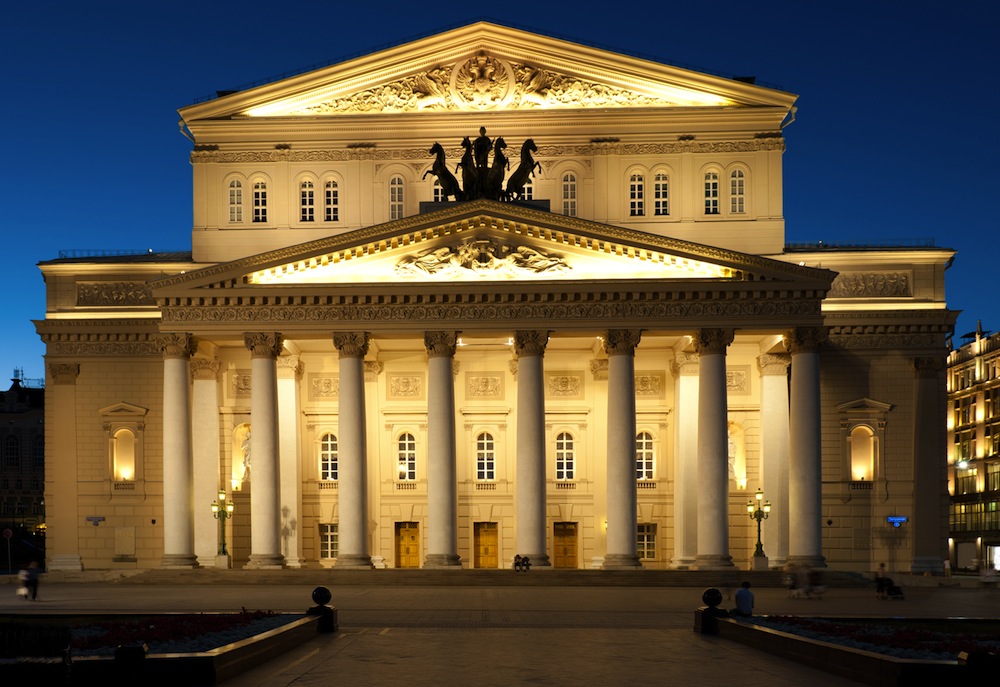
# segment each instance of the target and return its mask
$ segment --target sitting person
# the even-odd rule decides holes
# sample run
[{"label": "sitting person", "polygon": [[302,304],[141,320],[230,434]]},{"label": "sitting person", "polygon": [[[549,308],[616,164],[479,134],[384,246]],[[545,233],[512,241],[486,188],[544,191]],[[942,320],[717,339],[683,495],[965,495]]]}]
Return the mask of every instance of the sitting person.
[{"label": "sitting person", "polygon": [[513,563],[513,568],[515,572],[521,572],[523,563],[522,562],[522,557],[519,555],[515,555]]},{"label": "sitting person", "polygon": [[731,613],[732,615],[746,617],[752,616],[754,607],[754,595],[750,590],[750,583],[747,581],[743,581],[740,588],[735,594],[734,598],[736,603],[736,607]]}]

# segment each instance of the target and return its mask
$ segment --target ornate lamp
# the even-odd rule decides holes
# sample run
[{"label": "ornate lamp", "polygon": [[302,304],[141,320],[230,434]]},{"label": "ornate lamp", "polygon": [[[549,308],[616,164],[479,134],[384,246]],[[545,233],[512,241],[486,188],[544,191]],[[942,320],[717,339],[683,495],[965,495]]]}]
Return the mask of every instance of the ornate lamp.
[{"label": "ornate lamp", "polygon": [[761,522],[768,517],[771,507],[770,501],[763,501],[763,490],[757,489],[754,501],[748,501],[747,510],[750,518],[757,521],[757,542],[754,557],[766,557],[762,546],[761,535]]},{"label": "ornate lamp", "polygon": [[218,555],[228,557],[228,553],[226,545],[225,528],[225,520],[231,518],[235,509],[235,505],[231,500],[227,500],[225,491],[221,489],[218,493],[218,499],[211,504],[211,508],[214,516],[219,522],[220,528]]}]

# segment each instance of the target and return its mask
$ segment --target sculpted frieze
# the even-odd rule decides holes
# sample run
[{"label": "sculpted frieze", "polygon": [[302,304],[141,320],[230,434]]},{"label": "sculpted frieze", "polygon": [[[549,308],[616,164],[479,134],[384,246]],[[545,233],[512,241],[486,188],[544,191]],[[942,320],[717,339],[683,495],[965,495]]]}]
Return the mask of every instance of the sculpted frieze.
[{"label": "sculpted frieze", "polygon": [[431,275],[450,279],[458,273],[471,273],[488,274],[493,277],[527,275],[549,272],[562,272],[571,269],[565,259],[558,254],[524,245],[511,246],[494,239],[482,239],[425,251],[414,256],[408,256],[395,265],[396,275],[426,277]]},{"label": "sculpted frieze", "polygon": [[149,286],[143,282],[109,282],[105,283],[77,283],[77,306],[148,306],[155,305]]},{"label": "sculpted frieze", "polygon": [[473,57],[453,64],[441,65],[423,72],[339,98],[288,113],[293,116],[309,116],[339,114],[390,113],[426,111],[516,109],[600,107],[669,107],[677,104],[671,101],[607,84],[597,83],[528,64],[508,61],[483,50]]},{"label": "sculpted frieze", "polygon": [[908,297],[912,296],[910,274],[903,272],[858,272],[854,273],[842,272],[833,281],[828,297],[837,298],[879,298]]}]

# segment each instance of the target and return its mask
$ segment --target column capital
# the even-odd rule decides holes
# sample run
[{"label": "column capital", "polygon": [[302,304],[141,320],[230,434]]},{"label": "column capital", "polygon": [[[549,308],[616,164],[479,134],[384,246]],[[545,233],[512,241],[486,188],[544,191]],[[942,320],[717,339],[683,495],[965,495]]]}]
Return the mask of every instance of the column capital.
[{"label": "column capital", "polygon": [[812,352],[817,352],[822,345],[828,340],[829,335],[829,331],[827,327],[797,327],[790,330],[785,334],[783,342],[786,349],[789,353]]},{"label": "column capital", "polygon": [[188,333],[169,333],[157,335],[155,339],[157,348],[162,352],[164,358],[190,358],[193,354],[196,348],[196,344],[192,335]]},{"label": "column capital", "polygon": [[600,359],[592,359],[590,362],[590,367],[593,378],[596,381],[602,380],[605,381],[608,379],[608,368],[609,364],[606,358]]},{"label": "column capital", "polygon": [[698,354],[725,353],[726,349],[733,341],[736,333],[733,329],[713,328],[699,329],[697,333],[693,338],[694,348]]},{"label": "column capital", "polygon": [[634,351],[640,341],[641,335],[641,331],[636,329],[608,329],[603,341],[603,346],[605,351],[609,356],[616,355],[634,355]]},{"label": "column capital", "polygon": [[276,361],[277,371],[277,375],[279,379],[300,379],[303,367],[299,355],[283,355],[278,357]]},{"label": "column capital", "polygon": [[759,372],[763,375],[786,375],[791,362],[790,356],[786,354],[766,354],[758,356],[757,361]]},{"label": "column capital", "polygon": [[335,332],[332,337],[335,348],[337,349],[341,358],[362,358],[367,354],[369,345],[369,336],[367,332]]},{"label": "column capital", "polygon": [[244,343],[246,348],[250,350],[252,358],[270,358],[275,359],[281,354],[283,343],[283,336],[277,332],[248,332],[244,334]]},{"label": "column capital", "polygon": [[61,385],[70,385],[75,384],[80,370],[80,364],[56,363],[49,363],[47,366],[48,375],[54,384]]},{"label": "column capital", "polygon": [[515,351],[518,357],[525,356],[543,356],[549,337],[548,332],[539,330],[517,330],[514,336]]},{"label": "column capital", "polygon": [[194,380],[207,380],[216,381],[221,365],[219,359],[199,358],[192,358],[190,362],[190,368]]},{"label": "column capital", "polygon": [[428,357],[454,357],[457,345],[457,332],[451,331],[428,331],[424,333],[424,342]]},{"label": "column capital", "polygon": [[928,379],[937,377],[946,366],[945,359],[941,357],[932,357],[927,356],[923,357],[917,357],[912,359],[912,363],[915,373],[918,378]]},{"label": "column capital", "polygon": [[674,353],[674,359],[670,361],[670,370],[673,375],[684,374],[694,375],[699,373],[699,356],[695,353],[682,351]]},{"label": "column capital", "polygon": [[370,382],[377,381],[378,377],[382,372],[384,368],[384,364],[379,361],[364,361],[364,375],[365,381]]}]

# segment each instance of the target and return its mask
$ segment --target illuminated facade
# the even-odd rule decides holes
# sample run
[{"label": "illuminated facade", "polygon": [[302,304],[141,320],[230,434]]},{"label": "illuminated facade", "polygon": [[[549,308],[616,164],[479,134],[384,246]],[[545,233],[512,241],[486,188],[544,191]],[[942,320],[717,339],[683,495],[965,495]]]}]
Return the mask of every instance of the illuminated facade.
[{"label": "illuminated facade", "polygon": [[[869,571],[881,560],[914,571],[940,571],[946,538],[944,345],[955,318],[944,300],[944,272],[953,254],[949,249],[785,246],[781,160],[796,96],[745,81],[711,76],[486,23],[478,23],[364,57],[183,108],[183,131],[194,142],[192,254],[60,259],[41,263],[48,290],[46,317],[36,325],[47,347],[48,436],[49,567],[56,569],[216,565],[217,525],[209,507],[220,487],[230,491],[237,508],[226,525],[234,565],[254,567],[508,567],[515,554],[529,555],[535,567],[725,569],[750,565],[756,535],[745,502],[760,487],[773,505],[763,533],[769,566],[796,563]],[[907,517],[904,527],[887,526],[889,516]]]},{"label": "illuminated facade", "polygon": [[949,555],[955,568],[977,570],[985,566],[1000,570],[1000,447],[1000,334],[984,333],[980,325],[969,342],[950,352],[948,360],[948,384],[949,414],[947,423],[949,443],[948,468],[950,499],[950,540]]}]

